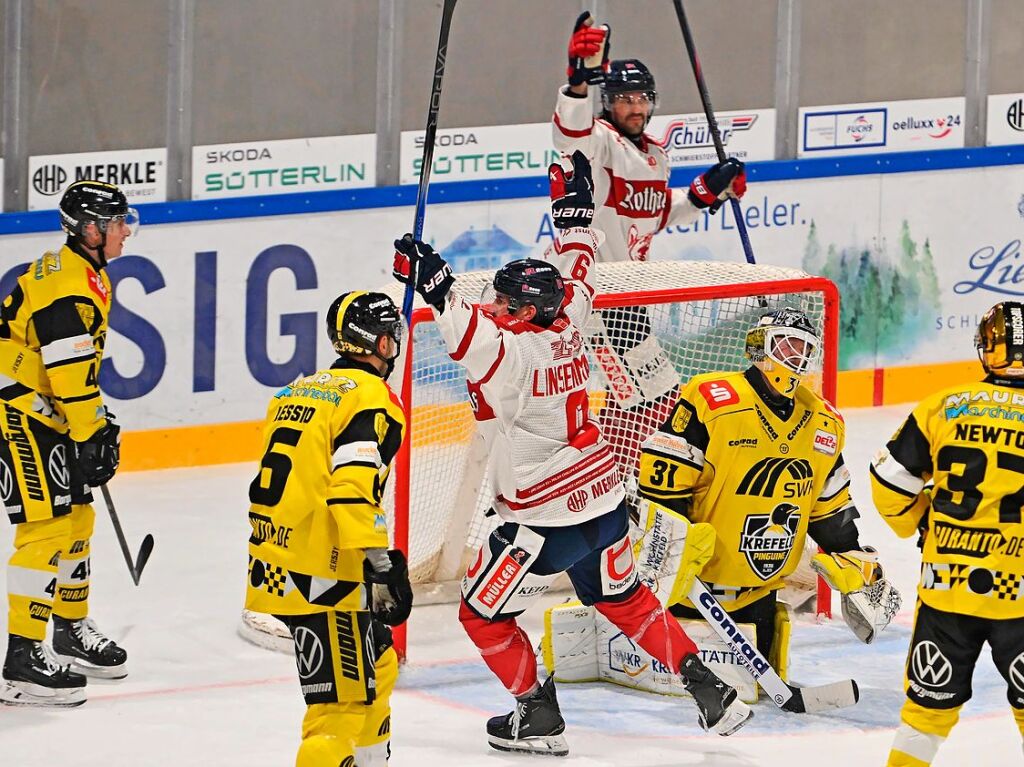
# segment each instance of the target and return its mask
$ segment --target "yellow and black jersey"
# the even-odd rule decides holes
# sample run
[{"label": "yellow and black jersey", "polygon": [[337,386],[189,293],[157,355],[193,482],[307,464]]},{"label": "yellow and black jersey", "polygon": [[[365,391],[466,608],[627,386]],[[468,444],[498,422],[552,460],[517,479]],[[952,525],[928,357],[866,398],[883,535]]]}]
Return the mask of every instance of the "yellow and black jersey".
[{"label": "yellow and black jersey", "polygon": [[382,502],[386,480],[404,435],[405,417],[398,397],[369,365],[340,359],[331,368],[298,379],[275,395],[268,408],[260,467],[249,488],[251,536],[249,540],[249,583],[245,605],[251,610],[274,614],[302,614],[331,609],[348,610],[366,609],[363,569],[363,549],[390,546]]},{"label": "yellow and black jersey", "polygon": [[925,399],[918,405],[871,464],[871,480],[875,506],[892,529],[902,538],[923,532],[923,566],[918,592],[922,602],[938,610],[995,619],[1024,618],[1024,425],[1024,390],[987,381],[949,388]]},{"label": "yellow and black jersey", "polygon": [[98,384],[98,376],[106,338],[111,300],[111,285],[106,270],[66,245],[55,253],[48,252],[30,265],[0,306],[0,400],[79,442],[86,440],[104,425],[106,414]]},{"label": "yellow and black jersey", "polygon": [[793,399],[772,405],[767,385],[755,367],[745,372],[706,374],[694,377],[681,390],[681,396],[670,418],[642,446],[639,474],[639,494],[671,508],[693,521],[713,524],[717,535],[714,555],[701,574],[728,610],[739,609],[783,585],[782,580],[798,566],[808,529],[827,550],[845,550],[857,546],[854,508],[849,493],[850,476],[842,457],[846,429],[841,417],[812,391],[801,385]]}]

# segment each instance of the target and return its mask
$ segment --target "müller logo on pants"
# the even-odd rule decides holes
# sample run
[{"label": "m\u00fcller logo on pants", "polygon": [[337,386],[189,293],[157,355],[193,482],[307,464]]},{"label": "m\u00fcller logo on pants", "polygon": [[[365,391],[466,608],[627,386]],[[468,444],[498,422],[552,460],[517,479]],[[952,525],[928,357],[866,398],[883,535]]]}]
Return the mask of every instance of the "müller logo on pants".
[{"label": "m\u00fcller logo on pants", "polygon": [[529,555],[526,551],[520,548],[515,548],[506,554],[494,573],[480,591],[478,599],[484,605],[490,608],[494,607],[517,579],[518,575],[523,569],[523,563],[528,559]]}]

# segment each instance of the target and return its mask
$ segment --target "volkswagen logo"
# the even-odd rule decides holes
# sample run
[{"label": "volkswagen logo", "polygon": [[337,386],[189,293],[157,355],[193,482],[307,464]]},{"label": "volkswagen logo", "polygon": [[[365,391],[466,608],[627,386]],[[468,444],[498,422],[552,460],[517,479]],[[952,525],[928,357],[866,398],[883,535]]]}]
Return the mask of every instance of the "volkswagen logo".
[{"label": "volkswagen logo", "polygon": [[67,491],[70,487],[70,482],[65,445],[57,444],[50,453],[48,460],[48,471],[50,475],[56,483],[61,489]]},{"label": "volkswagen logo", "polygon": [[1024,693],[1024,651],[1011,662],[1008,672],[1009,681],[1014,688],[1021,693]]},{"label": "volkswagen logo", "polygon": [[294,633],[294,639],[297,669],[301,679],[308,679],[318,672],[323,664],[324,656],[324,648],[317,634],[304,626],[299,626]]},{"label": "volkswagen logo", "polygon": [[13,491],[14,483],[13,473],[6,461],[0,458],[0,496],[5,504],[11,499]]},{"label": "volkswagen logo", "polygon": [[39,193],[43,195],[50,196],[56,195],[63,188],[67,178],[67,171],[59,165],[55,164],[50,164],[42,166],[36,170],[32,177],[33,188]]},{"label": "volkswagen logo", "polygon": [[949,683],[952,677],[952,666],[950,662],[934,642],[926,640],[916,644],[913,650],[911,658],[911,671],[914,679],[924,686],[935,689],[943,687]]}]

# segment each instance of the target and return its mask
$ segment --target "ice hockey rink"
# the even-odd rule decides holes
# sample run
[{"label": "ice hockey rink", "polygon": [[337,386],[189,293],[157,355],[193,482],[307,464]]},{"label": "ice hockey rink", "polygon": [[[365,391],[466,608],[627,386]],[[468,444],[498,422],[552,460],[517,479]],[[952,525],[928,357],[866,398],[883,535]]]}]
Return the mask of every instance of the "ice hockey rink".
[{"label": "ice hockey rink", "polygon": [[[246,490],[254,467],[237,464],[196,469],[120,474],[110,485],[119,513],[134,548],[146,531],[155,534],[156,548],[138,589],[132,585],[101,503],[93,546],[92,616],[129,651],[130,677],[119,683],[90,683],[88,703],[73,710],[0,708],[0,766],[41,767],[65,763],[81,767],[282,766],[294,763],[303,708],[292,658],[247,644],[235,633],[243,596],[248,532]],[[867,462],[909,410],[909,405],[848,411],[847,463],[852,467],[855,498],[862,512],[861,540],[878,546],[890,575],[904,594],[904,611],[874,646],[860,646],[839,618],[828,625],[796,624],[792,652],[793,681],[816,684],[852,675],[863,692],[858,706],[826,716],[784,714],[762,698],[753,720],[738,735],[728,738],[704,735],[696,725],[696,709],[688,700],[647,695],[602,684],[560,685],[559,694],[571,753],[562,763],[590,767],[644,765],[864,767],[884,764],[902,701],[902,668],[910,634],[918,553],[912,540],[898,540],[875,515],[869,501]],[[410,657],[393,698],[391,765],[514,765],[554,758],[503,754],[488,748],[483,730],[487,717],[508,710],[510,699],[479,659],[458,623],[454,604],[416,608],[410,624]],[[974,696],[934,765],[992,767],[1024,763],[1020,739],[1009,712],[1004,686],[985,652],[975,677]],[[526,621],[533,640],[540,640],[541,609]],[[6,561],[12,533],[6,533],[0,548]]]}]

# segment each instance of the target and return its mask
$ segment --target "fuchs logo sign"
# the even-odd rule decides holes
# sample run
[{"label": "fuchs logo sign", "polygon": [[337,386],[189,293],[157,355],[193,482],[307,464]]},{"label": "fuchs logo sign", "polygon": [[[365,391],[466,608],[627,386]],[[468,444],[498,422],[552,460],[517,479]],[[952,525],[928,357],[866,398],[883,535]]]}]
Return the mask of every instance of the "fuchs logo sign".
[{"label": "fuchs logo sign", "polygon": [[612,175],[606,206],[614,208],[620,215],[635,219],[660,217],[665,207],[667,199],[667,183],[663,180],[628,180]]},{"label": "fuchs logo sign", "polygon": [[787,561],[792,549],[800,519],[800,509],[792,503],[781,503],[769,514],[761,514],[749,515],[744,522],[739,549],[745,555],[752,570],[763,580],[767,581],[781,570]]},{"label": "fuchs logo sign", "polygon": [[[714,143],[706,117],[687,117],[670,122],[667,126],[660,142],[667,150],[712,147]],[[744,114],[731,116],[716,117],[723,146],[728,144],[733,132],[750,130],[757,121],[757,114]]]}]

